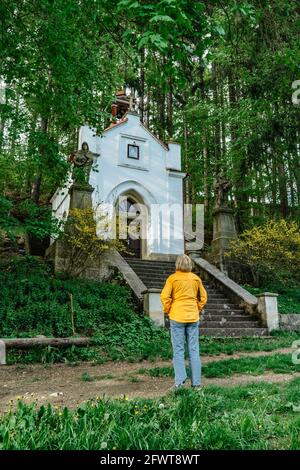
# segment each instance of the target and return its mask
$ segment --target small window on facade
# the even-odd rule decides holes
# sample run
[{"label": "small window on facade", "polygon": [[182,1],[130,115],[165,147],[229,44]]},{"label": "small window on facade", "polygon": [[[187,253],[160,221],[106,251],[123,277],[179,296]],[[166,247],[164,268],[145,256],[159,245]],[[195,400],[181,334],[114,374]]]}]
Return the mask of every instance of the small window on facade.
[{"label": "small window on facade", "polygon": [[138,146],[134,144],[128,144],[127,151],[127,157],[132,159],[139,160],[139,146]]}]

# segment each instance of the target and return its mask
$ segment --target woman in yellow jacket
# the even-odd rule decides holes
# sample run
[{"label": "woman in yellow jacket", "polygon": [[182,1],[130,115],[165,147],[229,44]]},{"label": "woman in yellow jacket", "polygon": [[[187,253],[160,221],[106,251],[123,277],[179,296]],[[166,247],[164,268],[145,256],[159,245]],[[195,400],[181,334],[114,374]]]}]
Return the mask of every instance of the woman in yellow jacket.
[{"label": "woman in yellow jacket", "polygon": [[169,277],[161,293],[161,299],[165,313],[169,315],[170,322],[171,338],[173,353],[173,363],[175,375],[175,388],[181,387],[185,382],[187,378],[185,363],[184,351],[185,337],[187,341],[192,387],[199,388],[201,385],[201,364],[199,352],[199,315],[207,301],[207,294],[204,288],[201,280],[196,274],[192,273],[192,260],[186,255],[180,255],[176,261],[176,272]]}]

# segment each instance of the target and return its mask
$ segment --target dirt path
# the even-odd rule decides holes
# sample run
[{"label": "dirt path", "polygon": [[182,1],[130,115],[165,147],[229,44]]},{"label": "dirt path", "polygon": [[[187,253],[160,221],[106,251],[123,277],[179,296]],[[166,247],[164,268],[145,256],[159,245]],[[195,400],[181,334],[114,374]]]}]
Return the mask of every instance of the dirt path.
[{"label": "dirt path", "polygon": [[[111,396],[119,396],[124,394],[131,398],[139,397],[150,398],[158,397],[167,393],[172,385],[174,379],[167,377],[158,378],[136,373],[141,369],[170,366],[172,361],[158,361],[152,362],[144,361],[139,363],[114,362],[101,365],[94,365],[90,363],[84,363],[74,366],[64,364],[16,366],[1,366],[0,371],[0,411],[2,412],[9,407],[11,399],[14,407],[17,397],[28,403],[35,401],[40,404],[49,402],[60,407],[65,406],[73,408],[88,399],[105,394]],[[300,373],[290,374],[279,374],[267,373],[259,376],[247,375],[237,375],[223,378],[203,379],[203,385],[233,386],[239,384],[262,381],[277,382],[284,382],[300,376]],[[269,352],[261,352],[239,353],[231,355],[206,356],[202,358],[203,364],[230,358],[267,356],[280,353],[291,353],[293,349],[283,348]],[[83,373],[86,378],[92,377],[91,381],[82,381]]]}]

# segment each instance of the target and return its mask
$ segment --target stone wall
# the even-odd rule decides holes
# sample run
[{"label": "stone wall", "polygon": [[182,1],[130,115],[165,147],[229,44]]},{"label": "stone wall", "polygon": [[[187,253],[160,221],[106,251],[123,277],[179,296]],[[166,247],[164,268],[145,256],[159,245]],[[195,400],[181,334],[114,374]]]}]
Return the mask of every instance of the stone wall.
[{"label": "stone wall", "polygon": [[299,331],[300,333],[300,314],[280,314],[280,320],[279,318],[280,326],[280,330],[285,331]]}]

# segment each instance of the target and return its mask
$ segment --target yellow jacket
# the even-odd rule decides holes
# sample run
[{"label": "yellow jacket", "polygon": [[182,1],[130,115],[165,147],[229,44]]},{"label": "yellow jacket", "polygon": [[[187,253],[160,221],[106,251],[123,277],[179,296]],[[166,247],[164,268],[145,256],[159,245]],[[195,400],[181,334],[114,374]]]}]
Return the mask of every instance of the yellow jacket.
[{"label": "yellow jacket", "polygon": [[168,314],[170,319],[184,323],[195,322],[199,320],[199,314],[207,302],[207,294],[200,278],[196,274],[189,272],[176,271],[175,273],[169,276],[161,293],[161,300],[164,308],[164,312]]}]

